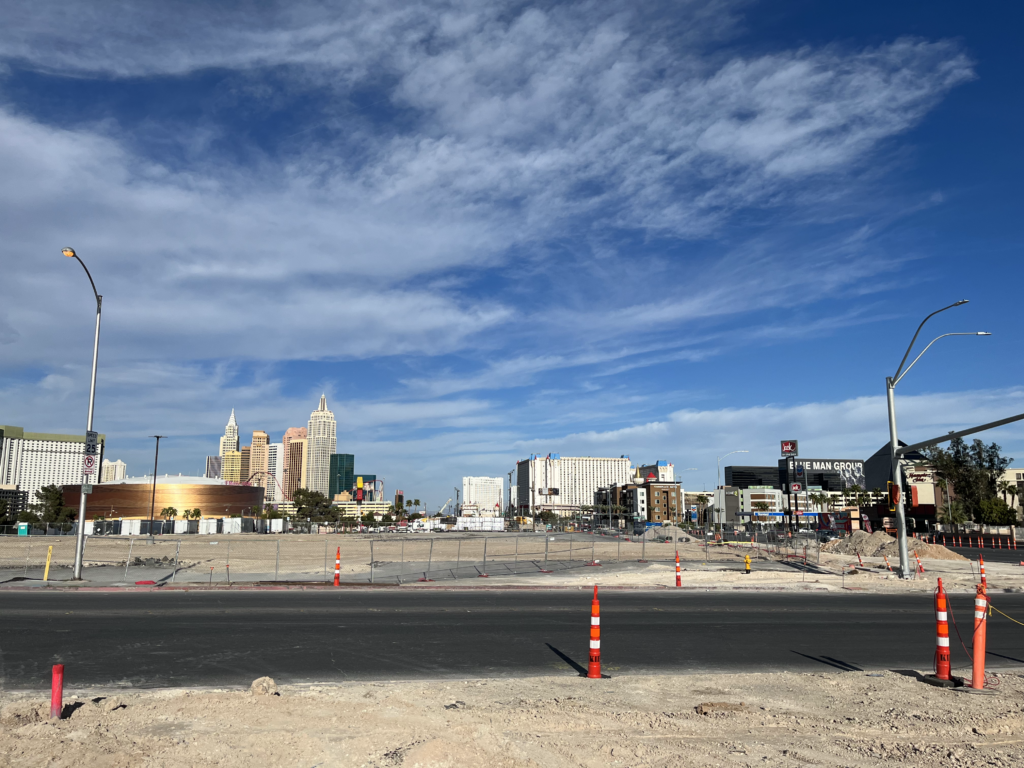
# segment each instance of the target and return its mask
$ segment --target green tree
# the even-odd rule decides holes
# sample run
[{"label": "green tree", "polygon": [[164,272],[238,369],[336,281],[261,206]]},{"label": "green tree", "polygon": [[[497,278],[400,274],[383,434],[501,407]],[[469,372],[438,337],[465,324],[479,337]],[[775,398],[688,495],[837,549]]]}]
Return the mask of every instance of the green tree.
[{"label": "green tree", "polygon": [[987,499],[983,499],[980,504],[980,522],[989,525],[1013,525],[1016,521],[1016,512],[1009,507],[1006,502],[997,496],[993,496]]},{"label": "green tree", "polygon": [[374,515],[370,512],[368,512],[360,518],[361,522],[367,525],[374,525],[376,521]]},{"label": "green tree", "polygon": [[11,513],[9,503],[5,500],[0,500],[0,524],[10,524],[14,517]]},{"label": "green tree", "polygon": [[1007,490],[1010,497],[1010,501],[1009,503],[1011,507],[1014,507],[1016,503],[1016,498],[1018,494],[1018,489],[1016,485],[1011,484]]},{"label": "green tree", "polygon": [[169,506],[162,509],[159,515],[164,518],[164,520],[168,521],[174,518],[178,515],[178,511],[174,506]]},{"label": "green tree", "polygon": [[199,520],[202,516],[202,512],[200,508],[185,509],[183,513],[183,517],[187,520]]},{"label": "green tree", "polygon": [[984,515],[998,514],[989,503],[983,511],[982,502],[997,496],[999,491],[998,482],[1013,459],[1001,456],[1001,447],[995,443],[987,445],[977,438],[969,446],[960,438],[953,438],[946,449],[936,447],[926,451],[926,456],[940,478],[949,481],[969,518],[982,523]]},{"label": "green tree", "polygon": [[947,505],[942,508],[938,515],[938,522],[947,525],[958,525],[967,521],[968,517],[964,510],[964,507],[961,501],[955,499],[949,501]]},{"label": "green tree", "polygon": [[63,491],[58,485],[48,485],[35,492],[36,503],[31,506],[31,511],[37,516],[37,520],[44,523],[61,527],[69,526],[74,517],[76,510],[70,507],[65,507],[63,501]]},{"label": "green tree", "polygon": [[395,522],[395,519],[391,513],[385,513],[383,517],[381,522],[384,524],[391,524]]},{"label": "green tree", "polygon": [[418,499],[414,499],[413,502],[413,507],[418,510],[421,506],[421,501]]},{"label": "green tree", "polygon": [[1011,487],[1014,487],[1009,481],[1005,480],[999,480],[997,484],[997,492],[1001,494],[1003,499],[1004,503],[1007,503],[1007,495]]},{"label": "green tree", "polygon": [[293,494],[293,502],[296,508],[296,515],[301,518],[308,518],[317,523],[321,523],[332,517],[332,509],[331,502],[320,492],[299,488]]},{"label": "green tree", "polygon": [[752,504],[752,508],[757,512],[762,513],[766,513],[770,510],[770,506],[767,502],[761,501],[757,501]]},{"label": "green tree", "polygon": [[555,513],[550,510],[543,510],[536,516],[544,523],[553,525],[557,521],[558,517]]}]

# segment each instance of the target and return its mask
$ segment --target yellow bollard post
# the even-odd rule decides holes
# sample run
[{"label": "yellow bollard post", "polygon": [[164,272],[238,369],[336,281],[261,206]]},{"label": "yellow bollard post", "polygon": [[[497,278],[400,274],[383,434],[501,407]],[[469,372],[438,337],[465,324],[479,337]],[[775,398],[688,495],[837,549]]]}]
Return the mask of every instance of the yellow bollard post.
[{"label": "yellow bollard post", "polygon": [[745,573],[749,575],[751,572],[751,559],[748,553],[744,558],[745,568]]},{"label": "yellow bollard post", "polygon": [[48,581],[48,575],[51,563],[53,548],[52,544],[48,548],[48,554],[47,556],[44,574],[44,581]]}]

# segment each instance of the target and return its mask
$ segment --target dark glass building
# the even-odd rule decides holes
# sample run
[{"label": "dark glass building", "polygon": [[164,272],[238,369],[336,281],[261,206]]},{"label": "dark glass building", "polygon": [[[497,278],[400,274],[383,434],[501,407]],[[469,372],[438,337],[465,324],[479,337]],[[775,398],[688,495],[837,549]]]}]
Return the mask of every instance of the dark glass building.
[{"label": "dark glass building", "polygon": [[329,477],[329,498],[333,499],[338,494],[344,491],[352,491],[355,485],[354,464],[354,454],[332,454],[330,458]]},{"label": "dark glass building", "polygon": [[727,466],[725,470],[725,485],[741,489],[748,489],[754,486],[766,486],[782,491],[782,474],[777,466]]}]

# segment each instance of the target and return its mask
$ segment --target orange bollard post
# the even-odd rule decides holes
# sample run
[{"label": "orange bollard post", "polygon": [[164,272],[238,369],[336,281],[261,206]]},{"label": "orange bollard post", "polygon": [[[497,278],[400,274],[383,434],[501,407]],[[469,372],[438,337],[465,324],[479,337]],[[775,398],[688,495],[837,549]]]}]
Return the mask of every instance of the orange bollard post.
[{"label": "orange bollard post", "polygon": [[63,707],[62,700],[63,692],[64,664],[57,664],[52,667],[51,692],[51,702],[50,719],[61,719]]},{"label": "orange bollard post", "polygon": [[886,564],[889,571],[892,572],[891,564],[889,562],[887,556],[883,556]]},{"label": "orange bollard post", "polygon": [[947,598],[940,577],[935,595],[935,609],[937,626],[936,651],[936,678],[946,681],[950,680],[950,665],[949,632],[947,613]]},{"label": "orange bollard post", "polygon": [[595,584],[592,604],[590,638],[589,662],[587,678],[598,679],[602,678],[601,671],[600,648],[600,610],[598,598],[598,586]]},{"label": "orange bollard post", "polygon": [[678,551],[677,549],[675,556],[676,582],[676,588],[681,587],[681,575],[680,560]]},{"label": "orange bollard post", "polygon": [[864,564],[863,563],[862,558],[860,553],[858,552],[857,554],[860,567],[863,567]]},{"label": "orange bollard post", "polygon": [[918,573],[925,573],[925,570],[919,556],[915,550],[914,554],[917,561]]},{"label": "orange bollard post", "polygon": [[340,586],[340,545],[337,550],[336,559],[336,564],[334,576],[334,581],[333,586],[338,587]]},{"label": "orange bollard post", "polygon": [[987,580],[985,571],[984,562],[983,556],[980,556],[980,571],[981,585],[983,588],[987,588]]},{"label": "orange bollard post", "polygon": [[979,690],[984,689],[985,660],[987,633],[987,625],[988,601],[985,585],[978,585],[975,603],[975,624],[973,648],[973,656],[971,688]]}]

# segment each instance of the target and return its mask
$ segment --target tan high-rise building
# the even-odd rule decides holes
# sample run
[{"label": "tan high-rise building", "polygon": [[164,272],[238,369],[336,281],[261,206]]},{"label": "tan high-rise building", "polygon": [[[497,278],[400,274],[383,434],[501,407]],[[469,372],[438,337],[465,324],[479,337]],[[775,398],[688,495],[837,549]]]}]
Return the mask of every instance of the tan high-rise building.
[{"label": "tan high-rise building", "polygon": [[287,500],[292,501],[294,490],[306,487],[306,475],[308,455],[306,438],[292,438],[289,443],[288,450],[288,464],[289,468],[286,474],[285,493]]},{"label": "tan high-rise building", "polygon": [[[253,432],[250,456],[249,473],[252,478],[251,485],[266,488],[268,479],[273,483],[273,479],[269,477],[269,435],[264,431],[258,430]],[[265,498],[270,495],[266,493]]]},{"label": "tan high-rise building", "polygon": [[284,470],[286,474],[288,467],[289,445],[292,439],[303,439],[307,438],[307,427],[290,427],[285,432],[282,440],[284,461]]},{"label": "tan high-rise building", "polygon": [[242,455],[240,451],[234,450],[230,450],[225,452],[221,458],[221,477],[227,484],[238,484],[242,482],[242,467],[241,463]]},{"label": "tan high-rise building", "polygon": [[243,446],[240,451],[241,455],[240,463],[241,481],[243,484],[247,484],[251,473],[250,470],[250,466],[251,446]]}]

